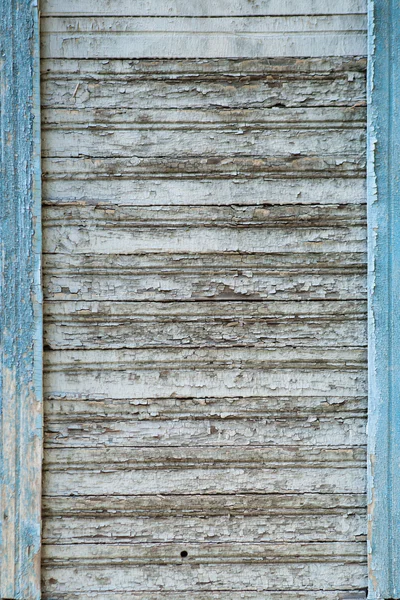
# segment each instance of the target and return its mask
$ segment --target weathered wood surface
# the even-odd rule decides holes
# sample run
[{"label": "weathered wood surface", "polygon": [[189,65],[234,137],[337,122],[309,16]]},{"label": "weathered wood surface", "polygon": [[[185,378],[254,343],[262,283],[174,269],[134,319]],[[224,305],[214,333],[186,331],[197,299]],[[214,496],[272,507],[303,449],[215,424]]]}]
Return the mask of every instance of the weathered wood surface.
[{"label": "weathered wood surface", "polygon": [[[184,600],[340,600],[363,597],[366,581],[365,513],[366,371],[365,59],[339,54],[364,54],[364,5],[354,0],[329,5],[325,2],[213,2],[161,3],[70,2],[65,8],[56,0],[44,2],[42,80],[44,201],[45,371],[45,424],[43,598],[49,600]],[[245,38],[238,57],[255,54],[255,59],[223,59],[230,47],[207,41],[212,60],[188,59],[203,34],[227,26],[238,44],[235,31]],[[190,24],[192,47],[174,61],[156,58],[159,35],[163,35],[165,53],[178,48],[177,28]],[[280,59],[261,58],[284,35]],[[293,59],[310,32],[306,54],[321,58]],[[145,25],[156,43],[149,48],[140,32]],[[340,47],[341,39],[357,39],[357,52],[348,45]],[[324,48],[318,43],[317,29],[324,32]]]},{"label": "weathered wood surface", "polygon": [[24,0],[1,0],[0,5],[0,265],[0,598],[38,600],[40,596],[41,502],[43,432],[42,373],[42,301],[41,278],[41,207],[39,17],[38,2]]},{"label": "weathered wood surface", "polygon": [[[53,350],[65,348],[100,348],[106,344],[108,348],[195,347],[223,347],[256,345],[260,347],[283,347],[298,344],[314,347],[334,346],[344,348],[354,346],[365,347],[366,342],[365,321],[366,307],[358,302],[340,302],[337,312],[323,301],[310,302],[305,301],[285,302],[273,301],[257,303],[243,301],[238,305],[228,301],[221,303],[181,303],[177,302],[163,303],[145,302],[138,304],[130,302],[92,302],[56,301],[47,303],[45,307],[46,324],[45,331],[45,343]],[[151,326],[152,336],[147,335]]]},{"label": "weathered wood surface", "polygon": [[[190,597],[196,600],[260,600],[260,596],[264,600],[346,600],[348,597],[348,592],[338,591],[321,591],[317,592],[313,591],[304,592],[278,591],[261,592],[253,591],[234,591],[200,592],[196,590],[190,590]],[[154,591],[148,592],[104,592],[98,593],[77,591],[79,592],[68,593],[68,600],[87,600],[95,598],[100,598],[106,600],[114,599],[119,600],[163,600],[168,596],[168,592],[158,592]],[[46,595],[42,597],[47,600],[52,599],[57,600],[65,598],[65,594],[61,593],[52,592],[50,596]],[[365,600],[366,594],[365,590],[360,592],[356,592],[351,596],[351,600]],[[174,599],[182,600],[188,597],[188,591],[183,592],[174,592]]]},{"label": "weathered wood surface", "polygon": [[50,59],[42,60],[42,107],[52,111],[63,108],[105,109],[140,109],[163,110],[177,108],[182,110],[214,108],[214,114],[217,107],[233,110],[255,108],[308,108],[319,107],[330,108],[351,107],[365,106],[365,77],[363,73],[367,63],[364,58],[344,59],[340,57],[331,59],[278,59],[274,61],[258,58],[251,60],[206,60],[202,61],[184,60],[165,61],[159,60],[68,60]]},{"label": "weathered wood surface", "polygon": [[366,51],[366,14],[326,15],[312,15],[255,16],[186,17],[182,16],[168,17],[142,17],[78,16],[42,17],[43,40],[42,53],[43,58],[146,58],[150,57],[173,58],[208,58],[221,57],[242,58],[298,56],[303,57],[364,55]]},{"label": "weathered wood surface", "polygon": [[300,15],[309,15],[334,14],[338,15],[353,14],[366,14],[366,0],[336,0],[334,4],[323,0],[277,0],[204,0],[168,0],[161,3],[157,0],[88,0],[84,3],[80,0],[69,0],[67,5],[61,0],[42,0],[41,11],[44,16],[70,16],[74,15],[99,16],[208,16],[234,16],[243,15],[247,16]]},{"label": "weathered wood surface", "polygon": [[[263,600],[346,600],[348,597],[348,592],[327,590],[315,592],[316,591],[299,592],[285,591],[270,591],[266,592],[248,591],[231,591],[203,592],[196,590],[190,590],[190,597],[194,600],[260,600],[260,594]],[[155,591],[147,592],[143,591],[139,592],[130,591],[116,592],[103,592],[99,593],[93,592],[86,593],[81,591],[68,593],[68,600],[91,600],[94,598],[104,600],[163,600],[168,596],[168,592],[159,592]],[[64,593],[53,591],[50,595],[46,594],[42,596],[45,599],[60,600],[66,597]],[[186,600],[188,596],[188,592],[178,592],[173,593],[174,600]],[[365,591],[352,593],[351,600],[365,600]]]}]

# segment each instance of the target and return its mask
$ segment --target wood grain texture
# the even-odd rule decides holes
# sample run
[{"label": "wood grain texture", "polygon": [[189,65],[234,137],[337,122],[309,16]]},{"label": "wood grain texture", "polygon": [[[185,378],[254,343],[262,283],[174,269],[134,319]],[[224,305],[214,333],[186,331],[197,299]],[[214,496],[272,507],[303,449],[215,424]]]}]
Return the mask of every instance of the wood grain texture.
[{"label": "wood grain texture", "polygon": [[[234,600],[341,600],[366,596],[365,506],[366,342],[365,58],[341,56],[340,39],[364,39],[364,6],[358,2],[340,2],[321,11],[321,2],[280,3],[268,2],[162,3],[70,3],[67,8],[52,0],[44,3],[42,79],[43,117],[45,336],[45,422],[43,599]],[[312,30],[316,49],[318,28],[326,43],[313,58],[292,58]],[[181,59],[161,60],[180,47],[179,30],[188,26],[193,46]],[[189,56],[207,33],[205,50],[216,59],[192,60]],[[212,40],[225,26],[234,42],[216,46]],[[279,59],[262,58],[285,35]],[[144,37],[144,26],[153,39],[151,49]],[[253,44],[261,33],[266,50]],[[163,35],[164,50],[158,51],[158,35]],[[308,42],[306,56],[315,52]]]},{"label": "wood grain texture", "polygon": [[368,88],[369,110],[368,165],[369,251],[369,367],[370,371],[369,400],[368,480],[369,597],[373,599],[400,596],[400,553],[395,532],[399,526],[400,507],[397,471],[400,456],[397,440],[399,429],[399,405],[400,373],[396,357],[399,353],[399,333],[398,304],[399,274],[396,266],[400,256],[398,233],[399,226],[396,211],[400,190],[395,163],[391,157],[397,156],[400,138],[400,119],[395,99],[400,88],[398,69],[400,62],[399,50],[395,41],[400,20],[399,6],[394,2],[377,1],[369,4],[369,65]]},{"label": "wood grain texture", "polygon": [[0,128],[0,297],[0,462],[1,466],[0,507],[0,598],[40,599],[41,499],[41,475],[43,438],[42,423],[42,321],[41,258],[41,202],[39,60],[39,19],[37,2],[22,0],[4,0],[0,5],[0,101],[1,105]]},{"label": "wood grain texture", "polygon": [[366,52],[366,14],[335,15],[302,15],[234,17],[221,16],[217,18],[176,16],[172,17],[112,17],[104,16],[78,17],[42,17],[42,29],[45,39],[41,49],[44,58],[96,58],[100,59],[121,58],[221,58],[307,56],[311,57],[328,56],[364,56]]},{"label": "wood grain texture", "polygon": [[[128,60],[108,59],[103,61],[47,59],[42,61],[42,105],[47,109],[73,108],[112,109],[184,109],[225,108],[230,110],[253,108],[305,108],[320,107],[331,108],[365,106],[365,58],[344,59],[334,58],[305,59],[281,58],[273,60],[257,58],[250,60],[205,60],[197,62],[192,60]],[[346,94],[340,93],[346,87]]]},{"label": "wood grain texture", "polygon": [[[323,591],[291,592],[293,591],[275,591],[271,590],[262,592],[241,590],[242,591],[221,591],[203,592],[195,590],[190,590],[190,596],[195,600],[298,600],[346,600],[350,598],[352,600],[365,600],[366,595],[365,591],[357,592],[352,592],[350,597],[348,592],[327,590]],[[68,592],[67,596],[62,592],[52,591],[49,595],[46,591],[42,596],[45,600],[62,599],[75,600],[79,598],[81,600],[98,599],[111,600],[164,600],[171,594],[168,592],[157,592],[153,591],[149,592],[125,592],[92,592],[86,593],[81,591],[73,592]],[[183,600],[187,598],[188,593],[186,592],[174,592],[174,599],[179,600]]]},{"label": "wood grain texture", "polygon": [[336,0],[335,4],[328,3],[323,0],[298,0],[294,3],[290,0],[216,0],[212,1],[208,0],[179,0],[159,2],[155,0],[88,0],[83,4],[81,0],[70,0],[67,6],[60,0],[44,0],[41,5],[42,15],[49,16],[96,15],[101,17],[108,16],[215,16],[236,16],[240,15],[249,16],[297,15],[346,14],[360,14],[365,15],[367,9],[365,0]]}]

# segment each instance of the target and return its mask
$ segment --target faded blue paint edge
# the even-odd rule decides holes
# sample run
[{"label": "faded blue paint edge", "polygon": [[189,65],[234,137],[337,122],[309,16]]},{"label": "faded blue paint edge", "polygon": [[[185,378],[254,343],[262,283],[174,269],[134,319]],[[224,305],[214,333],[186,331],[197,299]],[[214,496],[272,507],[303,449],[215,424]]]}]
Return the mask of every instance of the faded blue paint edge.
[{"label": "faded blue paint edge", "polygon": [[0,139],[1,161],[0,196],[0,453],[0,598],[35,600],[40,599],[41,497],[42,429],[42,303],[41,280],[41,206],[39,21],[37,0],[0,0]]},{"label": "faded blue paint edge", "polygon": [[400,3],[396,0],[369,0],[368,135],[368,228],[369,350],[369,409],[368,432],[368,546],[369,568],[369,599],[400,599],[400,366],[400,112]]}]

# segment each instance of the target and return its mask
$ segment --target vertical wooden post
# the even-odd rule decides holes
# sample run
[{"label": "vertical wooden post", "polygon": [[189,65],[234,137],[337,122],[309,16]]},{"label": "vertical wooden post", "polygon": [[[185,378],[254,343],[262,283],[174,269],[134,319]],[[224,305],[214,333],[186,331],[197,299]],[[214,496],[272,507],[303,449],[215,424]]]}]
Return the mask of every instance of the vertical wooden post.
[{"label": "vertical wooden post", "polygon": [[0,201],[1,296],[0,317],[0,453],[1,475],[0,516],[1,527],[0,568],[0,598],[35,600],[40,598],[40,529],[42,434],[42,331],[40,270],[41,254],[41,211],[39,60],[39,36],[37,0],[0,0],[0,7],[1,115],[0,128],[1,158]]},{"label": "vertical wooden post", "polygon": [[369,599],[400,599],[400,3],[396,0],[370,0],[369,8],[368,147],[369,259],[369,423],[368,479],[369,531],[368,539],[369,565]]}]

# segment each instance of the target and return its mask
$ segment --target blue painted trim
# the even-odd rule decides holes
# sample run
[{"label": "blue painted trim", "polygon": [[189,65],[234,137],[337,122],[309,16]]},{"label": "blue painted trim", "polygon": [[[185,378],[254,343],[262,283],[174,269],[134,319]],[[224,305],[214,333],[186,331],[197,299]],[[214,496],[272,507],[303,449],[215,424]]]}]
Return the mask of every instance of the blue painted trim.
[{"label": "blue painted trim", "polygon": [[369,237],[369,388],[368,507],[369,599],[400,599],[400,311],[400,81],[400,4],[398,0],[369,0],[368,132],[368,205]]},{"label": "blue painted trim", "polygon": [[42,417],[42,308],[41,285],[41,207],[39,57],[39,20],[37,0],[0,0],[0,99],[1,107],[0,130],[1,166],[0,191],[0,455],[1,477],[0,520],[0,598],[36,600],[40,597]]}]

